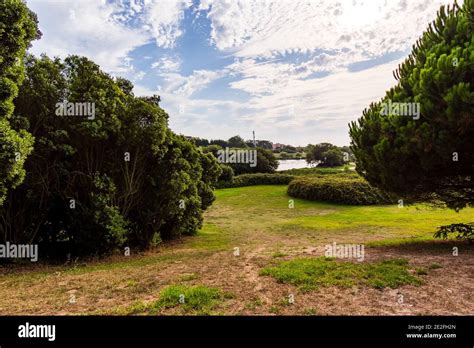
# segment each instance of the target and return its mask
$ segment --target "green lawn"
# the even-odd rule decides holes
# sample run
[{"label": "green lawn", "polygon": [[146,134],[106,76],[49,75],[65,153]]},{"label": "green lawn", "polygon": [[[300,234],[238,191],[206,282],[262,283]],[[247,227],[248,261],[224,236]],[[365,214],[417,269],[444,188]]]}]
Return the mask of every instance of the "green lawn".
[{"label": "green lawn", "polygon": [[[474,221],[474,209],[465,209],[458,213],[447,209],[437,209],[422,205],[399,208],[398,205],[382,206],[347,206],[321,202],[315,202],[292,198],[286,194],[287,185],[261,186],[223,189],[216,191],[217,200],[206,220],[203,231],[207,234],[210,229],[215,232],[219,229],[230,232],[234,236],[240,234],[233,232],[245,229],[264,229],[266,233],[286,233],[317,238],[336,237],[347,242],[356,242],[362,240],[377,244],[388,244],[405,240],[430,240],[437,226],[458,222],[467,222]],[[211,211],[223,207],[229,208],[229,213],[216,216]],[[294,208],[289,208],[290,200],[294,202]]]}]

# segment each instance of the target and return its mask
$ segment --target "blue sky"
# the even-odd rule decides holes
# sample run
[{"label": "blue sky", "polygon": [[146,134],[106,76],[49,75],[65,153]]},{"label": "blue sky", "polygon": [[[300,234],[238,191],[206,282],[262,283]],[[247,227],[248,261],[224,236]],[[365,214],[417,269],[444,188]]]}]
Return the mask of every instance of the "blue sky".
[{"label": "blue sky", "polygon": [[342,145],[349,144],[348,123],[358,118],[369,103],[378,100],[395,82],[392,72],[408,54],[412,45],[434,18],[441,4],[450,4],[445,0],[341,0],[135,0],[119,1],[97,0],[27,0],[28,4],[38,15],[43,38],[31,47],[31,53],[64,57],[70,54],[84,55],[98,63],[106,72],[132,80],[137,95],[159,94],[162,99],[161,105],[170,114],[170,127],[177,133],[213,139],[226,139],[237,134],[249,140],[254,129],[258,139],[297,145],[326,142]]}]

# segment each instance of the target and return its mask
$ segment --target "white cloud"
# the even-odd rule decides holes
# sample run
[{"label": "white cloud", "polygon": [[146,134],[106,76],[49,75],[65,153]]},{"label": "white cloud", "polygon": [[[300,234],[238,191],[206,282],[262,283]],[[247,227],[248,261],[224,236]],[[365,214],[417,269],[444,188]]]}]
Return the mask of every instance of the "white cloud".
[{"label": "white cloud", "polygon": [[144,5],[145,26],[150,31],[158,46],[167,48],[174,46],[176,39],[180,37],[183,33],[181,29],[181,22],[183,18],[185,9],[191,7],[192,1],[190,0],[145,0]]},{"label": "white cloud", "polygon": [[179,70],[180,68],[181,62],[179,59],[166,56],[165,56],[163,57],[162,57],[157,61],[151,64],[151,68],[156,69],[160,72],[175,72]]},{"label": "white cloud", "polygon": [[40,29],[43,34],[42,39],[34,42],[30,52],[38,55],[45,52],[50,56],[57,56],[64,57],[70,54],[74,54],[86,56],[92,59],[104,69],[111,72],[122,72],[128,70],[125,59],[133,49],[146,43],[150,38],[140,29],[135,29],[127,27],[113,16],[121,10],[118,5],[103,1],[90,0],[74,1],[55,1],[39,0],[35,1],[29,0],[28,5],[38,15]]},{"label": "white cloud", "polygon": [[[365,0],[336,1],[332,0],[237,0],[233,1],[211,0],[202,0],[200,8],[210,10],[208,16],[212,23],[211,39],[218,49],[230,52],[240,57],[272,57],[296,52],[313,53],[318,50],[329,51],[348,52],[347,58],[353,55],[369,58],[382,55],[389,52],[402,51],[410,47],[433,18],[440,4],[452,2],[447,0],[426,0],[422,1],[392,0],[379,1]],[[354,61],[348,60],[346,64]]]},{"label": "white cloud", "polygon": [[192,96],[196,92],[206,88],[208,84],[217,79],[221,77],[224,71],[197,70],[193,72],[193,74],[189,76],[184,78],[184,83],[176,90],[174,92],[181,95],[188,97]]},{"label": "white cloud", "polygon": [[131,51],[153,40],[161,47],[168,48],[173,47],[176,40],[184,33],[180,30],[184,11],[191,4],[191,0],[166,0],[162,1],[152,0],[133,0],[129,3],[100,0],[28,0],[28,5],[38,16],[40,29],[43,34],[43,39],[34,42],[30,52],[38,55],[42,53],[46,53],[51,56],[65,57],[70,54],[82,55],[90,58],[100,65],[105,71],[123,73],[134,69],[127,63],[127,59]]},{"label": "white cloud", "polygon": [[[308,125],[317,125],[319,133],[333,129],[347,129],[347,124],[361,115],[363,109],[369,105],[371,101],[376,101],[384,95],[385,91],[395,84],[392,72],[397,66],[400,61],[394,61],[374,68],[356,72],[343,71],[318,79],[303,79],[291,78],[286,74],[279,74],[271,71],[277,67],[261,65],[254,67],[253,72],[256,77],[244,79],[234,83],[232,87],[242,89],[253,94],[248,103],[249,108],[255,111],[247,113],[244,118],[252,121],[258,129],[270,128],[283,130],[290,134],[307,134],[306,140],[310,138]],[[340,138],[348,141],[347,133],[341,131]],[[254,69],[261,69],[261,73],[257,73]]]}]

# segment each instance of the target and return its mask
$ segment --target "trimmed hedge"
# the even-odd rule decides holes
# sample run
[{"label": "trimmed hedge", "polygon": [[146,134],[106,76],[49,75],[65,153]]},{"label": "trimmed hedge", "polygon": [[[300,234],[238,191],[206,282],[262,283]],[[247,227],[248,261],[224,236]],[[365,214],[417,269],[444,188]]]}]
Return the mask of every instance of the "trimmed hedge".
[{"label": "trimmed hedge", "polygon": [[335,203],[353,205],[363,205],[386,204],[394,203],[395,199],[373,187],[362,178],[350,175],[327,175],[325,176],[306,176],[298,177],[290,182],[287,193],[292,197],[316,201],[325,201]]},{"label": "trimmed hedge", "polygon": [[223,182],[219,182],[216,186],[218,188],[225,188],[238,187],[260,185],[285,185],[290,183],[295,177],[291,175],[280,174],[258,173],[253,174],[245,174],[239,175],[234,177],[232,181]]},{"label": "trimmed hedge", "polygon": [[312,167],[308,168],[296,168],[284,170],[278,173],[298,176],[317,175],[327,175],[340,174],[342,173],[347,174],[358,175],[355,170],[347,169],[345,171],[343,167]]}]

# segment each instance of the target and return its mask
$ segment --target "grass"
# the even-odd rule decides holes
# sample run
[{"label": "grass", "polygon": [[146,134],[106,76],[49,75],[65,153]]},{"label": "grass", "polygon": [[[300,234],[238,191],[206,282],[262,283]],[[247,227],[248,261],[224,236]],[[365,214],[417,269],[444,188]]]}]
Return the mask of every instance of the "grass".
[{"label": "grass", "polygon": [[[372,206],[349,206],[320,202],[315,202],[289,197],[286,193],[287,185],[271,185],[222,189],[217,191],[217,205],[210,210],[224,205],[228,210],[226,214],[217,215],[208,214],[207,223],[212,223],[235,240],[240,236],[263,230],[266,235],[277,233],[280,237],[282,233],[295,238],[315,238],[319,241],[334,241],[351,243],[364,241],[369,246],[377,247],[382,246],[394,246],[406,243],[422,242],[435,240],[433,234],[436,230],[437,226],[450,223],[474,220],[474,208],[463,209],[458,213],[452,210],[435,208],[422,205],[411,206],[400,208],[396,205]],[[294,203],[294,209],[288,208],[290,198]]]},{"label": "grass", "polygon": [[429,269],[436,269],[443,268],[441,267],[443,266],[438,263],[432,263],[429,267]]},{"label": "grass", "polygon": [[320,258],[299,258],[288,261],[282,262],[276,266],[264,268],[260,274],[274,277],[279,283],[289,283],[301,287],[302,290],[311,290],[323,286],[330,286],[351,287],[357,285],[365,285],[377,288],[383,288],[387,287],[394,288],[407,284],[418,285],[422,283],[421,279],[413,275],[409,271],[409,266],[407,260],[401,259],[394,259],[371,263],[357,263],[337,261],[330,258],[318,257]]},{"label": "grass", "polygon": [[180,280],[184,282],[189,281],[191,281],[197,279],[197,275],[194,273],[191,273],[187,274],[183,274],[180,278]]},{"label": "grass", "polygon": [[115,314],[127,315],[134,314],[158,314],[163,310],[173,308],[178,309],[179,314],[191,314],[206,315],[211,314],[214,309],[227,298],[232,296],[223,292],[219,289],[200,285],[196,286],[172,285],[165,288],[160,292],[158,300],[147,303],[139,301],[125,308],[120,308],[115,310]]}]

